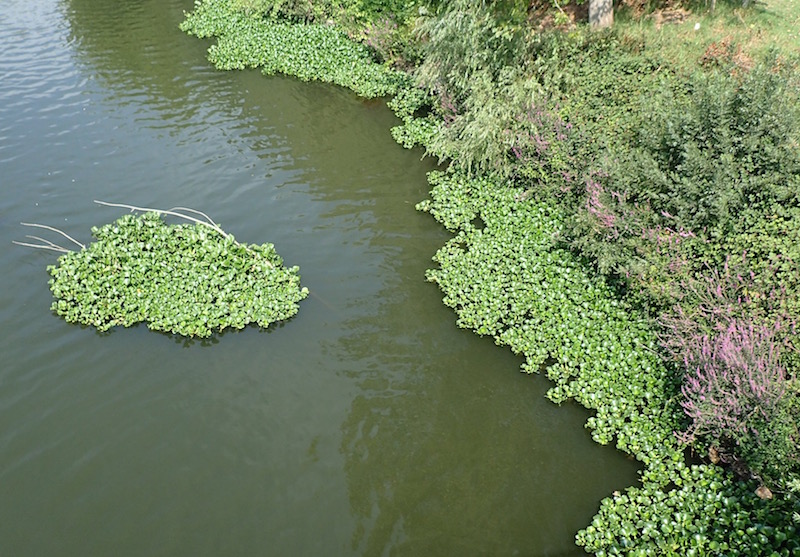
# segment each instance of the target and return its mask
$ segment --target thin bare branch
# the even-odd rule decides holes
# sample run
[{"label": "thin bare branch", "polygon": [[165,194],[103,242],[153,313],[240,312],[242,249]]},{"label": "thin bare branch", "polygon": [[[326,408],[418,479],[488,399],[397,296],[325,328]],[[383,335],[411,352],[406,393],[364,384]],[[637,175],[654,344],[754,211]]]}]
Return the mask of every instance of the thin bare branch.
[{"label": "thin bare branch", "polygon": [[[230,235],[214,224],[184,214],[169,210],[165,210],[153,208],[141,207],[125,204],[105,202],[97,200],[94,200],[95,203],[100,205],[114,207],[126,208],[132,211],[147,212],[151,212],[169,215],[184,219],[210,228],[226,238],[232,239]],[[239,243],[234,241],[234,243]]]},{"label": "thin bare branch", "polygon": [[45,225],[32,223],[24,223],[24,222],[20,224],[24,226],[35,227],[45,229],[55,232],[63,236],[80,247],[81,249],[85,249],[85,246],[64,232],[56,228]]},{"label": "thin bare branch", "polygon": [[201,215],[206,218],[208,222],[216,226],[219,226],[214,220],[205,213],[201,211],[189,208],[183,207],[174,207],[168,210],[171,211],[186,211]]},{"label": "thin bare branch", "polygon": [[45,245],[34,244],[23,242],[16,241],[12,240],[12,243],[17,245],[34,248],[40,249],[44,249],[64,253],[71,253],[71,250],[66,249],[58,247],[52,247]]},{"label": "thin bare branch", "polygon": [[[160,209],[134,206],[128,204],[114,203],[94,200],[95,203],[104,206],[125,208],[131,211],[150,212],[178,217],[207,227],[213,230],[225,238],[230,240],[238,246],[242,245],[233,238],[233,236],[225,232],[209,217],[202,212],[181,207],[172,208],[175,209],[189,211],[205,216],[210,222],[204,221],[194,217],[177,212],[174,210],[164,210]],[[267,260],[267,264],[271,267],[274,266]],[[243,246],[249,251],[253,251],[246,246]]]},{"label": "thin bare branch", "polygon": [[48,245],[54,248],[63,249],[61,250],[71,251],[66,248],[62,246],[56,244],[44,238],[37,236],[29,235],[24,236],[28,238],[41,241],[44,244]]}]

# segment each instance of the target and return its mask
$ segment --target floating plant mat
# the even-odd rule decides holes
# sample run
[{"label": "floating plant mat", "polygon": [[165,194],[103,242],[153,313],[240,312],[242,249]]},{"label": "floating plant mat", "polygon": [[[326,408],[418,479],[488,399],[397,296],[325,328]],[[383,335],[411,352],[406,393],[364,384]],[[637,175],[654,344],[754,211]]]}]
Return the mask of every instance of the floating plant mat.
[{"label": "floating plant mat", "polygon": [[[237,242],[203,213],[187,209],[181,211],[202,215],[206,220],[173,211],[152,210],[138,216],[129,214],[110,224],[91,230],[95,240],[86,247],[55,228],[33,225],[59,232],[81,247],[75,251],[68,250],[41,238],[29,236],[47,245],[21,244],[64,252],[56,265],[47,266],[52,279],[48,282],[55,298],[51,308],[69,322],[94,326],[101,332],[118,325],[127,327],[144,321],[150,329],[190,337],[209,337],[214,332],[230,328],[241,329],[253,322],[264,328],[297,314],[299,301],[307,296],[308,290],[300,286],[299,267],[284,267],[272,244],[250,245]],[[175,215],[194,222],[190,224],[166,224],[161,214]]]}]

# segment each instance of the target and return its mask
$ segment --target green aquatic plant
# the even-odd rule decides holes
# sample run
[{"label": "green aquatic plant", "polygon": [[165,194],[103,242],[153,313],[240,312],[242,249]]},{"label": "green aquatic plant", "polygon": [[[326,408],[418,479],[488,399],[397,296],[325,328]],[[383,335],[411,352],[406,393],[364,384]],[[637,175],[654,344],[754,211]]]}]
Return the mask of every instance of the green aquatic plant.
[{"label": "green aquatic plant", "polygon": [[696,465],[683,470],[681,485],[671,490],[664,490],[650,483],[630,488],[624,493],[618,492],[602,501],[600,510],[588,527],[578,533],[576,541],[588,551],[600,556],[663,557],[713,556],[718,557],[776,557],[800,555],[800,543],[797,526],[791,518],[798,510],[797,500],[791,497],[777,496],[771,499],[761,499],[752,494],[758,483],[739,481],[718,466]]},{"label": "green aquatic plant", "polygon": [[[206,337],[229,328],[241,329],[253,322],[263,328],[297,314],[299,302],[307,296],[308,290],[301,286],[297,267],[285,268],[272,244],[257,245],[240,243],[213,223],[189,216],[191,224],[167,224],[159,212],[147,212],[139,216],[126,215],[114,222],[91,230],[96,240],[79,250],[55,250],[65,252],[55,265],[48,266],[50,288],[55,298],[51,308],[68,322],[91,326],[102,332],[117,326],[128,327],[144,321],[151,330],[191,337]],[[52,250],[55,244],[47,242]]]},{"label": "green aquatic plant", "polygon": [[682,425],[675,418],[681,414],[674,400],[679,390],[672,371],[664,366],[656,352],[659,342],[643,317],[618,301],[603,279],[592,274],[574,254],[555,245],[554,239],[563,227],[561,214],[552,206],[529,198],[525,191],[498,187],[491,179],[467,177],[461,173],[431,173],[431,199],[418,205],[456,234],[433,258],[440,266],[427,274],[444,292],[444,303],[457,311],[459,326],[487,335],[525,357],[524,371],[544,371],[555,384],[547,396],[557,404],[571,398],[596,412],[587,425],[596,441],[604,445],[616,440],[617,447],[645,463],[644,476],[662,485],[670,481],[683,465],[682,449],[672,433]]},{"label": "green aquatic plant", "polygon": [[392,95],[401,87],[411,83],[411,78],[406,74],[389,68],[375,61],[369,48],[350,39],[341,29],[334,25],[315,23],[278,22],[235,9],[227,0],[208,0],[198,3],[180,26],[183,31],[201,38],[217,38],[217,43],[211,46],[208,51],[209,61],[219,69],[261,68],[264,74],[271,75],[279,73],[296,77],[305,81],[319,81],[336,84],[350,89],[362,97],[371,98]]}]

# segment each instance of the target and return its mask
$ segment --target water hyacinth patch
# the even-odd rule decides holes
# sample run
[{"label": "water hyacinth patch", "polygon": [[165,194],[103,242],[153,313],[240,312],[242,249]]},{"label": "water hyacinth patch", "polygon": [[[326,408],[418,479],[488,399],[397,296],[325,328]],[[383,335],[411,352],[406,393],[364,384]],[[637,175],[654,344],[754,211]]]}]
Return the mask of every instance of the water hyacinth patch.
[{"label": "water hyacinth patch", "polygon": [[649,482],[603,500],[599,511],[589,526],[577,534],[577,543],[598,556],[665,557],[713,556],[718,557],[767,557],[794,556],[800,554],[800,542],[797,525],[786,519],[796,510],[790,499],[777,498],[765,501],[751,495],[757,484],[753,482],[739,482],[717,466],[695,465],[681,471],[681,486],[669,491],[661,490]]},{"label": "water hyacinth patch", "polygon": [[197,3],[194,10],[181,25],[181,30],[202,38],[217,37],[217,43],[209,48],[209,60],[219,69],[226,70],[252,68],[261,68],[265,75],[280,73],[293,76],[306,81],[320,81],[343,86],[366,98],[380,97],[395,94],[398,89],[411,83],[411,78],[406,74],[389,68],[376,62],[367,46],[353,41],[335,25],[279,22],[238,10],[225,0],[207,0]]},{"label": "water hyacinth patch", "polygon": [[594,439],[603,445],[616,440],[616,446],[646,464],[644,475],[662,485],[670,481],[683,465],[683,456],[673,433],[681,425],[673,418],[680,412],[673,400],[679,390],[673,376],[656,355],[657,339],[640,316],[618,302],[604,282],[591,274],[572,253],[554,246],[554,239],[562,227],[559,211],[526,197],[523,191],[497,187],[491,179],[467,177],[458,173],[431,173],[431,199],[419,205],[457,235],[434,256],[440,268],[429,271],[428,277],[444,291],[444,303],[456,309],[460,326],[494,338],[498,344],[506,345],[526,357],[525,371],[536,372],[547,363],[546,373],[555,384],[547,396],[556,403],[571,398],[597,412],[587,423]]},{"label": "water hyacinth patch", "polygon": [[308,289],[301,287],[297,267],[285,268],[273,245],[242,244],[207,227],[197,224],[168,225],[158,213],[146,213],[140,216],[126,215],[113,223],[91,230],[96,240],[83,249],[62,255],[57,264],[47,267],[52,277],[49,283],[55,299],[51,309],[69,322],[92,326],[103,332],[116,326],[128,327],[143,321],[152,330],[192,337],[208,337],[227,328],[240,329],[254,322],[263,328],[297,314],[299,301],[307,297]]}]

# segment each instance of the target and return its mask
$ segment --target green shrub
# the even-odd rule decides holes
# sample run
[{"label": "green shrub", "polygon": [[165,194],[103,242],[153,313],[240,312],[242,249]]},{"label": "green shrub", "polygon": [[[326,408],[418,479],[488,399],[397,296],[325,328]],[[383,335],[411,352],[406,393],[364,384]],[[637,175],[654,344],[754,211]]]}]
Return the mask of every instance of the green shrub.
[{"label": "green shrub", "polygon": [[429,19],[420,25],[420,31],[425,37],[423,62],[417,73],[417,84],[438,99],[434,106],[436,115],[445,123],[426,146],[429,152],[468,171],[491,171],[507,173],[510,157],[509,130],[518,112],[525,110],[530,101],[531,88],[520,71],[525,59],[524,28],[508,24],[498,18],[490,3],[459,0],[448,5],[440,17]]},{"label": "green shrub", "polygon": [[427,89],[446,93],[458,104],[463,103],[469,97],[476,76],[484,74],[489,81],[496,82],[500,73],[519,65],[525,55],[524,29],[520,27],[508,27],[499,20],[486,1],[455,0],[447,4],[440,17],[426,19],[419,27],[419,33],[425,37],[424,61],[419,69],[418,76],[420,85]]},{"label": "green shrub", "polygon": [[754,442],[750,443],[740,442],[738,453],[750,469],[766,484],[782,492],[791,489],[791,484],[800,480],[800,385],[797,378],[787,382],[786,391],[769,417],[755,417],[753,427],[756,432]]},{"label": "green shrub", "polygon": [[[671,77],[642,106],[638,134],[627,144],[614,149],[612,155],[596,162],[602,174],[596,181],[605,193],[601,201],[607,214],[615,216],[615,227],[606,226],[588,210],[588,190],[565,202],[579,215],[568,235],[584,253],[600,261],[602,269],[624,275],[675,276],[668,266],[676,264],[673,258],[661,256],[671,248],[675,257],[691,263],[690,273],[722,264],[734,252],[720,248],[732,237],[763,227],[762,221],[798,205],[800,188],[800,110],[798,81],[792,74],[793,66],[771,58],[744,75],[733,75],[718,69],[694,74],[686,83]],[[685,239],[684,246],[664,246],[664,232],[669,230],[673,240]],[[646,272],[655,264],[655,272]]]},{"label": "green shrub", "polygon": [[743,76],[733,75],[718,70],[694,74],[683,92],[665,89],[654,99],[645,113],[638,141],[641,157],[621,165],[614,176],[615,188],[629,193],[633,202],[650,206],[655,213],[669,213],[663,217],[686,229],[706,231],[711,238],[718,239],[747,227],[775,205],[797,205],[800,186],[800,153],[797,146],[800,139],[800,119],[797,82],[791,79],[792,68],[781,67],[773,60],[767,60]]}]

